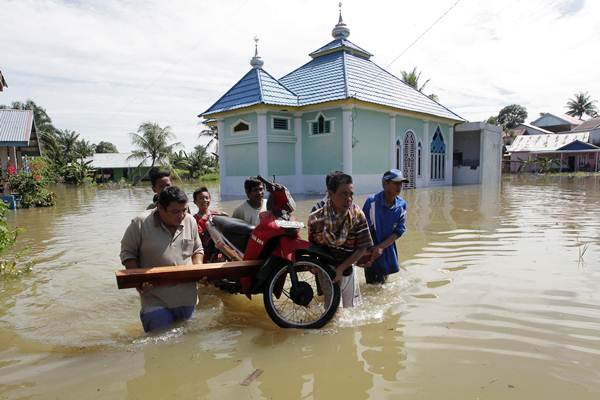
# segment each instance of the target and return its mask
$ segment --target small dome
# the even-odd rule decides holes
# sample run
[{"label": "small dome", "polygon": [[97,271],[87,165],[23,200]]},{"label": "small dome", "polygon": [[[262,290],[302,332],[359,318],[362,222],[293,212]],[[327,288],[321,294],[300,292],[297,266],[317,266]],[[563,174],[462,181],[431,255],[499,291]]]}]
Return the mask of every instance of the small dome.
[{"label": "small dome", "polygon": [[258,37],[254,37],[255,45],[255,52],[254,56],[250,61],[250,65],[254,68],[261,68],[264,64],[264,62],[258,54],[257,45],[259,40]]},{"label": "small dome", "polygon": [[332,31],[332,36],[336,39],[344,39],[348,38],[350,34],[350,30],[343,21],[342,17],[341,8],[342,4],[340,1],[339,6],[339,18],[338,23],[337,23]]}]

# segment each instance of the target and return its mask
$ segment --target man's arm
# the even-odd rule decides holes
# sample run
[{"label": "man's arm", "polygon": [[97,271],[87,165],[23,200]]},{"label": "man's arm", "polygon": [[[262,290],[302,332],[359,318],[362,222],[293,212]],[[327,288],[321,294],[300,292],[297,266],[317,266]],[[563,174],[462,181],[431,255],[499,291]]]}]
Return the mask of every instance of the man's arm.
[{"label": "man's arm", "polygon": [[400,236],[400,235],[396,233],[392,233],[391,235],[387,237],[384,241],[376,245],[371,248],[371,257],[369,261],[364,266],[369,266],[378,258],[382,255],[384,250],[395,242]]},{"label": "man's arm", "polygon": [[139,251],[141,243],[141,220],[134,218],[127,228],[122,238],[121,242],[120,259],[122,264],[127,268],[139,268]]},{"label": "man's arm", "polygon": [[340,264],[336,268],[336,276],[333,282],[340,282],[343,276],[344,271],[349,268],[363,256],[366,251],[366,248],[362,248],[357,250],[345,260]]}]

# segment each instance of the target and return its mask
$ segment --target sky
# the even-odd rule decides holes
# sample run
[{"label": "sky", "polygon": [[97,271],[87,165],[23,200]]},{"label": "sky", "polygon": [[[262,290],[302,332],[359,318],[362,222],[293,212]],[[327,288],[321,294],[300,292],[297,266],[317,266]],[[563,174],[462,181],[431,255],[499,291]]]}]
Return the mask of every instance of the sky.
[{"label": "sky", "polygon": [[[217,1],[151,0],[0,0],[0,68],[9,86],[0,94],[0,105],[30,99],[46,109],[56,128],[73,130],[90,142],[110,141],[122,152],[131,150],[130,132],[135,132],[141,123],[148,121],[169,126],[187,150],[202,142],[197,135],[202,129],[197,115],[206,110],[250,69],[249,61],[254,51],[254,36],[259,38],[259,53],[264,61],[264,69],[277,79],[311,60],[308,54],[332,40],[331,31],[338,19],[338,2],[319,0],[221,0]],[[509,0],[497,1],[461,0],[379,1],[345,0],[342,5],[343,19],[350,29],[350,40],[373,54],[371,60],[398,76],[416,66],[429,81],[424,92],[437,94],[442,104],[470,121],[485,120],[506,105],[517,103],[527,107],[530,122],[542,112],[565,113],[565,103],[577,92],[586,91],[595,99],[600,99],[600,51],[600,0]]]}]

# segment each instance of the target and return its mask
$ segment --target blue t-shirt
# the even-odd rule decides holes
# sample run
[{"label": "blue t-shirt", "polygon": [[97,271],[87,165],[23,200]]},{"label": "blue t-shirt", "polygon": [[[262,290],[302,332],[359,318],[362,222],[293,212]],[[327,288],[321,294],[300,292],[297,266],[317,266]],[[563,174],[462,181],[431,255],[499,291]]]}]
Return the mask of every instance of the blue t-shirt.
[{"label": "blue t-shirt", "polygon": [[[391,207],[385,206],[385,200],[383,191],[368,197],[363,207],[363,211],[367,219],[373,240],[375,245],[381,243],[395,232],[400,238],[406,229],[405,223],[406,219],[407,207],[406,201],[397,195],[395,202]],[[380,273],[391,274],[399,271],[398,256],[395,243],[385,248],[383,253],[371,266],[375,272]]]}]

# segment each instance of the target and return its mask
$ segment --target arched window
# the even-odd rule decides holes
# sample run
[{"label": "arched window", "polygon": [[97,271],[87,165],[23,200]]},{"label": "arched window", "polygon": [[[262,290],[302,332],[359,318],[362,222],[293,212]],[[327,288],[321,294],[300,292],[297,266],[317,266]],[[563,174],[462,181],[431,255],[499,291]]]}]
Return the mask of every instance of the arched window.
[{"label": "arched window", "polygon": [[441,131],[438,125],[434,134],[431,144],[431,157],[430,164],[431,162],[430,176],[431,180],[445,180],[445,145]]},{"label": "arched window", "polygon": [[396,144],[396,169],[401,169],[401,148],[402,144],[400,139],[397,139]]},{"label": "arched window", "polygon": [[420,177],[422,174],[422,144],[419,140],[417,148],[417,175]]},{"label": "arched window", "polygon": [[333,125],[334,118],[327,118],[321,113],[319,113],[315,120],[309,121],[309,130],[312,135],[326,134],[333,133],[334,130]]}]

